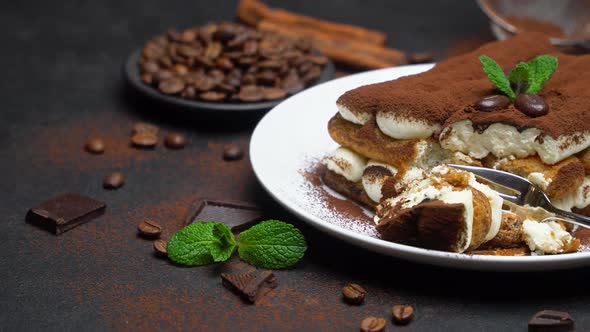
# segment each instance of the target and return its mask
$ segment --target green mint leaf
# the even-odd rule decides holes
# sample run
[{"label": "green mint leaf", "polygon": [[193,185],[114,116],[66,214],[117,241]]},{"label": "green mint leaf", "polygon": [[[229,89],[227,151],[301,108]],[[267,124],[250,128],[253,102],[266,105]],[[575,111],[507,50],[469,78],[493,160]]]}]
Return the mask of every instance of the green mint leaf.
[{"label": "green mint leaf", "polygon": [[514,100],[516,96],[510,85],[510,83],[506,77],[502,69],[494,60],[489,57],[485,55],[480,55],[479,59],[483,66],[483,70],[486,74],[491,82],[501,91],[505,94],[512,100]]},{"label": "green mint leaf", "polygon": [[557,57],[546,55],[541,55],[529,62],[529,85],[526,92],[531,93],[538,93],[542,88],[545,82],[549,80],[552,76],[558,66],[558,61]]},{"label": "green mint leaf", "polygon": [[529,65],[523,62],[520,62],[517,66],[513,68],[509,74],[508,78],[514,90],[516,95],[520,94],[522,92],[526,91],[529,84]]},{"label": "green mint leaf", "polygon": [[275,269],[281,269],[286,268],[294,264],[302,258],[307,248],[305,239],[300,231],[292,225],[276,220],[268,220],[254,226],[240,234],[238,240],[238,251],[241,259],[255,266],[264,268]]},{"label": "green mint leaf", "polygon": [[168,257],[173,261],[179,264],[190,266],[197,266],[210,264],[214,262],[219,262],[227,260],[232,254],[236,244],[230,229],[224,224],[213,222],[197,222],[189,225],[177,231],[170,239],[167,246]]}]

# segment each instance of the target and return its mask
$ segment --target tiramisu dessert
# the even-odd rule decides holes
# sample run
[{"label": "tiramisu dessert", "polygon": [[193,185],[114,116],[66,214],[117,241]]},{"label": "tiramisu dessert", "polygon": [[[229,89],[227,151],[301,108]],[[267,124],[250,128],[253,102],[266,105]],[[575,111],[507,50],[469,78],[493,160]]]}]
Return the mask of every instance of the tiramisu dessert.
[{"label": "tiramisu dessert", "polygon": [[543,34],[523,33],[511,39],[487,44],[475,51],[440,63],[427,72],[381,83],[363,86],[347,92],[337,100],[338,113],[328,122],[330,136],[341,146],[323,160],[326,170],[322,177],[325,184],[351,199],[374,210],[376,227],[382,239],[427,248],[461,253],[486,250],[491,253],[509,249],[522,254],[557,254],[577,251],[580,244],[563,222],[542,220],[549,215],[536,208],[507,205],[494,190],[477,180],[473,174],[451,168],[445,164],[467,164],[499,169],[525,177],[543,189],[555,205],[562,209],[590,216],[590,87],[584,75],[590,71],[590,56],[571,56],[558,53]]}]

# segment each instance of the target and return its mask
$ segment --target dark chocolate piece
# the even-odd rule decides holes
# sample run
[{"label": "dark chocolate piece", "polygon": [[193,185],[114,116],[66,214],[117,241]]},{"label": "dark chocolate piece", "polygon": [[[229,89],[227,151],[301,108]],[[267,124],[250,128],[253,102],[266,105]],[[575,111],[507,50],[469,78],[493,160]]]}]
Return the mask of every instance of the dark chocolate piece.
[{"label": "dark chocolate piece", "polygon": [[254,303],[271,290],[277,287],[277,280],[272,271],[265,270],[260,273],[221,273],[222,285],[240,296],[245,300],[251,303]]},{"label": "dark chocolate piece", "polygon": [[569,313],[565,312],[549,310],[543,310],[535,314],[530,320],[528,326],[528,332],[542,332],[549,331],[553,332],[562,331],[572,331],[574,328],[574,322],[572,318]]},{"label": "dark chocolate piece", "polygon": [[248,203],[234,201],[216,200],[201,198],[193,202],[189,208],[185,223],[186,225],[197,222],[206,221],[214,221],[223,223],[230,227],[232,231],[240,231],[252,225],[264,216],[261,210],[257,207]]},{"label": "dark chocolate piece", "polygon": [[51,232],[57,235],[61,234],[77,226],[87,222],[100,216],[105,212],[106,204],[88,197],[73,193],[64,193],[48,200],[42,203],[38,206],[30,209],[27,214],[26,219],[29,223],[34,224]]}]

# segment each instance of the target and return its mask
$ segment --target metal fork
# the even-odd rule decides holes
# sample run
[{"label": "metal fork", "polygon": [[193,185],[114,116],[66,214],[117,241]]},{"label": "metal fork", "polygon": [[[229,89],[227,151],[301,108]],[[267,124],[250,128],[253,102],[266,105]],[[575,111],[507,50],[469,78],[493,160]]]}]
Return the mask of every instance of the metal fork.
[{"label": "metal fork", "polygon": [[504,193],[498,191],[499,195],[505,200],[521,206],[528,205],[534,207],[540,207],[556,215],[565,221],[571,223],[584,227],[590,228],[590,218],[582,215],[560,209],[554,206],[548,197],[540,188],[524,178],[507,172],[488,168],[473,166],[451,164],[447,166],[470,172],[483,179],[501,187],[506,188],[518,194],[512,195]]}]

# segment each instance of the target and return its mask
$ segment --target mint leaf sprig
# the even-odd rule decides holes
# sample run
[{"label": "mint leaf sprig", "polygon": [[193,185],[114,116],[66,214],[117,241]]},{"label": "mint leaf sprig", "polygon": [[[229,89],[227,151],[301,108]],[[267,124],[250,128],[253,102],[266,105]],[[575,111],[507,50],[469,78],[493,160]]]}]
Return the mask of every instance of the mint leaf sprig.
[{"label": "mint leaf sprig", "polygon": [[284,269],[294,264],[304,256],[307,246],[305,239],[300,231],[292,225],[276,220],[267,220],[241,233],[237,243],[230,229],[224,224],[216,222],[202,222],[190,224],[176,232],[169,241],[167,247],[168,257],[173,261],[181,265],[194,266],[206,265],[216,262],[223,262],[230,258],[236,246],[241,259],[257,267],[273,269]]},{"label": "mint leaf sprig", "polygon": [[491,82],[504,94],[514,101],[517,95],[523,93],[531,93],[536,94],[541,90],[545,82],[549,80],[557,68],[558,61],[556,57],[548,55],[543,55],[539,56],[527,63],[521,62],[513,68],[507,77],[500,66],[491,58],[485,55],[481,55],[479,59],[483,66],[483,70],[486,74]]}]

